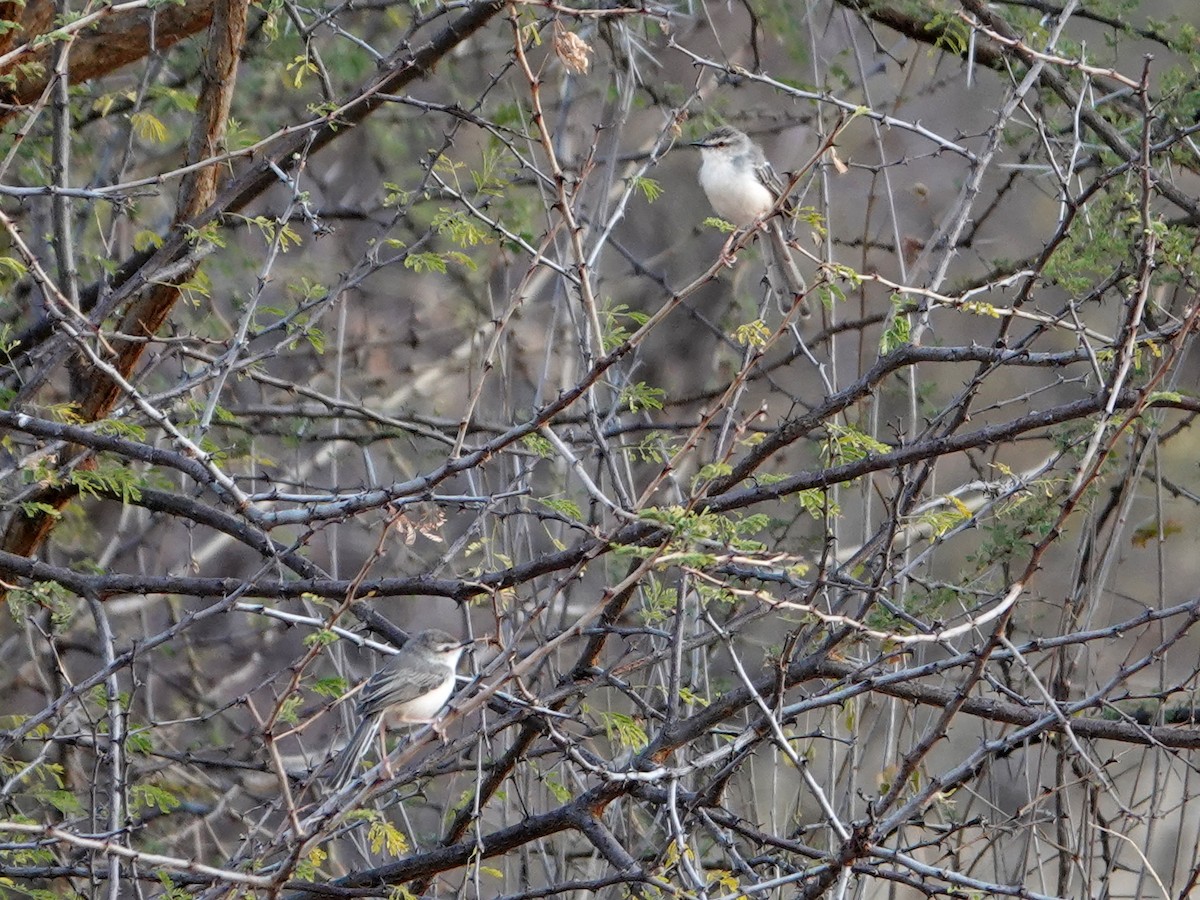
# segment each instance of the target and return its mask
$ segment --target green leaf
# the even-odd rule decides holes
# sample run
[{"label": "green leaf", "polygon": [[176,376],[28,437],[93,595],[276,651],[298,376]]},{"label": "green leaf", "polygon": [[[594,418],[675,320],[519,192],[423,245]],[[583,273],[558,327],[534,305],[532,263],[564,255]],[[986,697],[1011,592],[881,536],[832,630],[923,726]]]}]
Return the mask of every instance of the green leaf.
[{"label": "green leaf", "polygon": [[345,679],[338,677],[330,677],[315,681],[310,687],[313,692],[320,696],[335,698],[339,697],[346,693],[348,686]]},{"label": "green leaf", "polygon": [[301,55],[294,57],[292,61],[286,65],[285,71],[292,72],[291,85],[294,89],[300,89],[307,74],[316,74],[318,71],[316,65],[309,61],[306,56]]},{"label": "green leaf", "polygon": [[522,444],[530,451],[540,457],[546,459],[554,458],[554,448],[550,441],[538,434],[531,433],[522,438]]},{"label": "green leaf", "polygon": [[5,270],[12,273],[18,277],[22,277],[26,274],[28,270],[24,263],[12,257],[6,256],[0,256],[0,270]]},{"label": "green leaf", "polygon": [[447,270],[446,261],[437,253],[426,251],[407,255],[404,260],[404,267],[419,273],[427,271],[432,271],[444,274]]},{"label": "green leaf", "polygon": [[464,212],[443,207],[439,209],[431,223],[431,227],[440,234],[448,237],[461,247],[471,247],[481,244],[494,243],[492,235]]},{"label": "green leaf", "polygon": [[134,249],[140,252],[144,252],[152,247],[156,249],[160,248],[163,243],[161,236],[152,230],[140,230],[134,235],[133,242]]},{"label": "green leaf", "polygon": [[29,518],[33,518],[43,515],[56,519],[61,518],[62,512],[51,505],[40,501],[23,501],[19,504],[23,514]]},{"label": "green leaf", "polygon": [[139,139],[153,143],[161,143],[167,140],[168,134],[167,129],[159,119],[150,112],[143,110],[131,114],[130,119],[131,125],[135,134]]},{"label": "green leaf", "polygon": [[196,305],[200,305],[198,297],[211,298],[212,282],[202,269],[197,269],[192,277],[177,286],[184,299]]},{"label": "green leaf", "polygon": [[905,298],[898,294],[893,294],[891,298],[893,309],[887,326],[880,340],[880,354],[887,354],[900,347],[908,345],[911,341],[911,325],[907,314],[902,310],[906,304]]},{"label": "green leaf", "polygon": [[131,503],[141,498],[140,488],[141,478],[134,472],[121,465],[110,463],[104,463],[91,470],[79,468],[72,470],[67,480],[79,489],[81,494],[98,498],[110,495],[117,495],[123,503]]},{"label": "green leaf", "polygon": [[136,441],[145,441],[146,431],[144,427],[128,421],[112,419],[104,419],[96,424],[96,433],[114,435]]},{"label": "green leaf", "polygon": [[83,808],[77,797],[69,791],[63,790],[35,791],[37,799],[47,803],[64,815],[75,815],[82,812]]},{"label": "green leaf", "polygon": [[859,461],[873,454],[884,454],[890,452],[892,448],[852,426],[846,426],[830,422],[823,425],[832,438],[833,446],[825,448],[831,457],[842,463]]},{"label": "green leaf", "polygon": [[616,740],[620,746],[630,749],[636,752],[645,748],[648,744],[648,735],[632,716],[623,713],[611,712],[601,712],[599,715],[609,740]]},{"label": "green leaf", "polygon": [[822,488],[812,488],[799,491],[794,495],[803,510],[816,519],[821,520],[827,515],[836,516],[841,512],[837,504],[831,502],[827,493]]},{"label": "green leaf", "polygon": [[619,304],[612,307],[605,307],[601,312],[603,332],[602,343],[606,351],[610,351],[623,344],[632,335],[627,323],[631,323],[639,328],[649,320],[649,316],[642,312],[630,309],[626,304]]},{"label": "green leaf", "polygon": [[172,793],[156,785],[145,782],[140,782],[130,786],[131,806],[133,810],[156,808],[161,812],[166,813],[172,812],[181,806],[181,801]]},{"label": "green leaf", "polygon": [[658,181],[644,176],[634,177],[633,184],[634,189],[642,194],[649,203],[652,203],[662,195],[663,189]]},{"label": "green leaf", "polygon": [[716,462],[704,465],[693,478],[693,486],[704,484],[716,478],[729,475],[732,471],[732,466],[726,462]]},{"label": "green leaf", "polygon": [[389,822],[380,817],[373,821],[368,831],[368,838],[372,851],[377,854],[385,847],[389,856],[398,857],[408,852],[409,846],[405,835]]},{"label": "green leaf", "polygon": [[295,725],[299,723],[298,711],[302,704],[302,698],[298,694],[294,694],[284,700],[280,706],[278,716],[279,720],[291,725]]},{"label": "green leaf", "polygon": [[703,223],[706,227],[714,228],[723,233],[731,233],[737,230],[737,227],[731,223],[718,217],[707,217]]},{"label": "green leaf", "polygon": [[550,792],[559,803],[565,803],[571,800],[573,796],[571,792],[561,781],[558,777],[552,774],[546,774],[541,779],[543,783]]},{"label": "green leaf", "polygon": [[1001,317],[1000,313],[995,305],[981,301],[966,301],[959,307],[964,311],[996,319]]},{"label": "green leaf", "polygon": [[1156,403],[1165,403],[1176,404],[1182,402],[1184,396],[1180,393],[1175,391],[1167,391],[1156,391],[1149,394],[1146,401],[1147,405],[1152,405]]},{"label": "green leaf", "polygon": [[956,15],[936,11],[925,26],[926,31],[937,33],[934,46],[943,49],[956,56],[962,56],[966,52],[971,34],[970,26]]},{"label": "green leaf", "polygon": [[642,409],[663,409],[662,397],[666,395],[663,389],[655,388],[640,382],[633,384],[629,384],[624,387],[618,400],[618,406],[628,406],[630,412],[636,412]]},{"label": "green leaf", "polygon": [[538,502],[565,517],[575,520],[580,520],[583,518],[582,513],[577,504],[570,500],[565,498],[540,498]]},{"label": "green leaf", "polygon": [[306,881],[313,881],[317,876],[320,865],[324,862],[328,855],[326,851],[318,847],[313,847],[305,857],[296,863],[295,874],[298,879]]},{"label": "green leaf", "polygon": [[757,319],[752,322],[741,325],[734,331],[734,339],[739,345],[760,348],[765,345],[771,334],[770,330],[762,319]]},{"label": "green leaf", "polygon": [[457,251],[449,251],[442,256],[450,262],[453,262],[471,271],[476,271],[478,267],[472,258],[464,253]]},{"label": "green leaf", "polygon": [[327,629],[322,629],[308,635],[303,642],[306,647],[310,647],[318,645],[325,646],[335,643],[338,639],[337,635],[331,630]]}]

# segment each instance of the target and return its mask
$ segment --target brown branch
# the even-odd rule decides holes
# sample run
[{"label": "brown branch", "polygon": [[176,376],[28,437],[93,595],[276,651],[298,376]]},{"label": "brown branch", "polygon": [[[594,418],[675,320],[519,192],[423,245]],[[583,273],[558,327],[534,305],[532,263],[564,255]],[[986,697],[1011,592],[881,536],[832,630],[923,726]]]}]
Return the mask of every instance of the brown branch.
[{"label": "brown branch", "polygon": [[[189,166],[217,155],[226,130],[236,80],[238,57],[245,35],[248,0],[220,0],[215,8],[202,70],[202,88],[186,159]],[[115,342],[117,371],[125,376],[131,373],[147,347],[146,341],[136,339],[154,336],[181,295],[175,283],[155,286],[127,309],[119,328],[119,333],[133,335],[135,339]],[[181,181],[173,228],[180,228],[209,206],[216,194],[218,166],[205,166],[187,174]],[[120,388],[105,376],[97,379],[83,407],[85,420],[94,421],[107,415],[120,397]],[[189,279],[195,268],[186,271],[177,279],[181,283]]]},{"label": "brown branch", "polygon": [[[278,179],[271,165],[262,163],[235,179],[214,199],[218,165],[208,165],[186,178],[181,186],[177,224],[189,226],[174,228],[167,242],[114,292],[113,303],[134,300],[124,317],[120,332],[149,337],[163,324],[178,295],[175,285],[159,285],[158,273],[183,259],[185,272],[192,272],[200,254],[190,239],[188,229],[198,228],[246,205]],[[498,13],[503,5],[498,1],[473,7],[413,54],[402,48],[388,62],[388,70],[355,93],[350,105],[311,130],[289,135],[268,155],[276,166],[290,167],[294,154],[316,152],[388,101],[384,98],[430,72],[438,61]],[[211,30],[213,45],[205,71],[206,83],[220,81],[220,89],[201,102],[190,151],[207,153],[201,159],[211,159],[222,138],[233,88],[238,49],[245,32],[245,0],[239,0],[240,17],[232,12],[218,13]],[[30,517],[14,514],[0,545],[6,551],[26,556],[34,553],[53,528],[55,517],[49,512]],[[81,404],[87,419],[94,420],[108,414],[120,393],[109,379],[101,379]],[[120,346],[117,368],[122,375],[130,374],[148,344],[144,341],[132,341]],[[72,486],[45,491],[37,500],[58,511],[65,507],[77,493]],[[149,291],[139,299],[137,294],[149,284]],[[172,280],[175,284],[187,279],[176,274]]]},{"label": "brown branch", "polygon": [[[213,156],[225,134],[236,78],[238,57],[245,35],[248,0],[220,0],[213,11],[210,37],[202,70],[203,83],[188,153],[189,164]],[[149,344],[136,338],[152,337],[165,321],[180,294],[177,284],[158,284],[136,301],[125,313],[119,331],[136,339],[115,342],[114,368],[124,378],[132,372]],[[48,508],[31,515],[15,514],[10,520],[1,545],[7,550],[22,555],[31,555],[50,533],[58,519],[57,514],[77,495],[77,489],[71,484],[46,490],[37,499]],[[208,166],[182,179],[175,218],[176,227],[186,222],[211,203],[216,191],[216,167]],[[120,387],[106,375],[97,375],[80,403],[83,419],[93,422],[106,416],[120,397]],[[186,281],[195,270],[187,269],[177,281]]]},{"label": "brown branch", "polygon": [[372,869],[358,871],[329,883],[335,891],[324,892],[321,885],[293,882],[286,886],[300,889],[300,893],[290,896],[288,900],[308,900],[337,895],[336,889],[373,887],[402,884],[424,876],[428,877],[468,864],[473,860],[494,857],[567,830],[576,830],[585,818],[596,819],[609,803],[628,791],[628,784],[610,783],[593,788],[570,803],[545,814],[530,816],[518,824],[483,835],[475,836],[454,845],[437,848],[424,853],[414,853],[404,859]]},{"label": "brown branch", "polygon": [[[809,489],[827,487],[935,457],[990,446],[1030,432],[1086,417],[1103,410],[1108,399],[1102,393],[963,434],[920,441],[886,453],[872,455],[854,462],[794,475],[773,483],[742,486],[697,504],[697,509],[710,512],[728,512]],[[35,561],[24,556],[0,551],[0,573],[41,581],[53,581],[80,593],[89,592],[102,597],[133,593],[178,593],[193,596],[225,597],[235,590],[249,596],[285,598],[309,592],[328,597],[344,597],[349,582],[341,580],[305,579],[298,581],[263,580],[248,584],[241,579],[137,575],[89,575]],[[607,546],[655,546],[667,538],[669,532],[653,523],[639,522],[625,526],[607,537],[589,537],[570,548],[541,556],[519,565],[470,580],[423,578],[381,579],[364,586],[362,591],[379,596],[439,595],[461,601],[496,590],[508,588],[545,574],[566,569],[600,553]],[[1200,400],[1162,395],[1150,406],[1200,410]],[[1114,409],[1140,408],[1147,398],[1140,392],[1126,391],[1114,400]],[[348,515],[361,509],[357,503],[346,503],[324,516],[313,515],[312,521]],[[371,509],[386,505],[386,495],[367,504]],[[893,355],[903,359],[902,349]]]},{"label": "brown branch", "polygon": [[[877,676],[866,673],[859,667],[832,659],[824,659],[816,667],[814,677],[840,679],[873,692],[935,708],[943,708],[957,700],[957,689],[936,687],[903,680],[904,672]],[[1176,726],[1144,726],[1138,723],[1095,718],[1071,717],[1069,721],[1070,730],[1080,737],[1094,740],[1105,739],[1133,745],[1167,747],[1177,749],[1200,749],[1200,728],[1187,728]],[[969,697],[961,704],[961,711],[987,721],[1027,727],[1048,719],[1045,707],[1014,704],[980,697]],[[1057,733],[1065,731],[1063,723],[1056,720],[1046,722],[1046,731]]]},{"label": "brown branch", "polygon": [[[71,48],[70,73],[72,85],[81,84],[114,71],[154,52],[160,52],[206,27],[212,21],[214,0],[192,0],[184,5],[163,4],[152,10],[144,8],[105,16],[75,37]],[[21,29],[0,37],[0,54],[16,49],[19,38],[27,49],[0,71],[0,75],[12,74],[17,80],[0,92],[0,103],[15,105],[0,111],[0,123],[18,114],[20,105],[36,102],[54,75],[52,58],[57,42],[50,42],[34,48],[35,39],[50,32],[56,7],[53,0],[32,0],[20,15]],[[20,4],[9,1],[0,4],[0,19],[16,19],[12,13]]]}]

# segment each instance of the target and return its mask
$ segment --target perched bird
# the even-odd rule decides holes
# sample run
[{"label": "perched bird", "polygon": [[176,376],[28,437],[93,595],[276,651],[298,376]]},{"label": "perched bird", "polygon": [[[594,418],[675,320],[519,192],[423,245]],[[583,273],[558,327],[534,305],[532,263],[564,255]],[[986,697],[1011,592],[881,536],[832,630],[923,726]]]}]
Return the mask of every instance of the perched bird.
[{"label": "perched bird", "polygon": [[358,723],[349,741],[341,753],[333,780],[334,790],[339,790],[352,779],[358,765],[381,726],[394,727],[401,724],[433,723],[453,692],[457,664],[464,649],[473,642],[457,640],[442,630],[430,629],[415,634],[366,682],[357,706]]},{"label": "perched bird", "polygon": [[[760,147],[743,132],[728,126],[721,126],[691,144],[701,149],[702,160],[699,181],[716,215],[740,227],[754,226],[772,212],[784,187]],[[787,246],[780,219],[776,215],[765,222],[768,238],[763,246],[768,282],[774,292],[792,301],[799,300],[801,314],[807,316],[810,311],[804,298],[808,288]]]}]

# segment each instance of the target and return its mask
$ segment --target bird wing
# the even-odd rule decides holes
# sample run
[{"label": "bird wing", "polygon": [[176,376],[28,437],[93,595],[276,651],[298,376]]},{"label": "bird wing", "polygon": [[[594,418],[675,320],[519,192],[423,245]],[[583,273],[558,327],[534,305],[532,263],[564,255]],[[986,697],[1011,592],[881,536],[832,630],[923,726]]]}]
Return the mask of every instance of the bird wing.
[{"label": "bird wing", "polygon": [[[764,158],[755,165],[755,171],[761,183],[765,185],[772,194],[777,200],[785,191],[787,184],[774,169],[770,162]],[[780,208],[783,214],[782,218],[789,227],[789,236],[791,232],[790,227],[794,222],[797,207],[794,198],[789,195],[784,200]]]},{"label": "bird wing", "polygon": [[785,185],[783,181],[775,171],[771,163],[764,158],[756,166],[756,172],[760,180],[773,194],[777,198],[781,195],[784,189]]},{"label": "bird wing", "polygon": [[440,666],[435,671],[406,664],[403,658],[395,657],[378,670],[366,683],[358,707],[359,716],[366,717],[380,713],[392,706],[414,700],[442,685],[446,677],[446,669]]}]

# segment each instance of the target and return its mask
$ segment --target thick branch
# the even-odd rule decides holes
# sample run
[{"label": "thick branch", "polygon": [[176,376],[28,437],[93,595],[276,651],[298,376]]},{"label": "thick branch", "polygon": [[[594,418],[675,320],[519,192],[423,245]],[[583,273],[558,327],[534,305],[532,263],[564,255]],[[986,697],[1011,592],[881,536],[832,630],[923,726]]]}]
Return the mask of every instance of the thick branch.
[{"label": "thick branch", "polygon": [[[75,36],[71,50],[70,73],[72,86],[81,84],[114,71],[154,52],[160,52],[206,27],[212,21],[214,0],[192,0],[184,5],[161,4],[152,9],[145,7],[107,15]],[[29,49],[15,57],[0,73],[14,75],[15,83],[0,92],[0,103],[20,105],[34,102],[42,95],[54,73],[51,58],[57,44],[51,41],[38,48],[31,47],[36,38],[50,31],[55,7],[53,0],[35,0],[27,5],[21,17],[21,32],[8,32],[0,42],[0,54],[15,49],[15,38],[21,38]],[[19,108],[0,109],[0,123],[20,112]],[[3,9],[16,7],[17,3],[4,3],[0,8],[0,19],[7,18]]]}]

